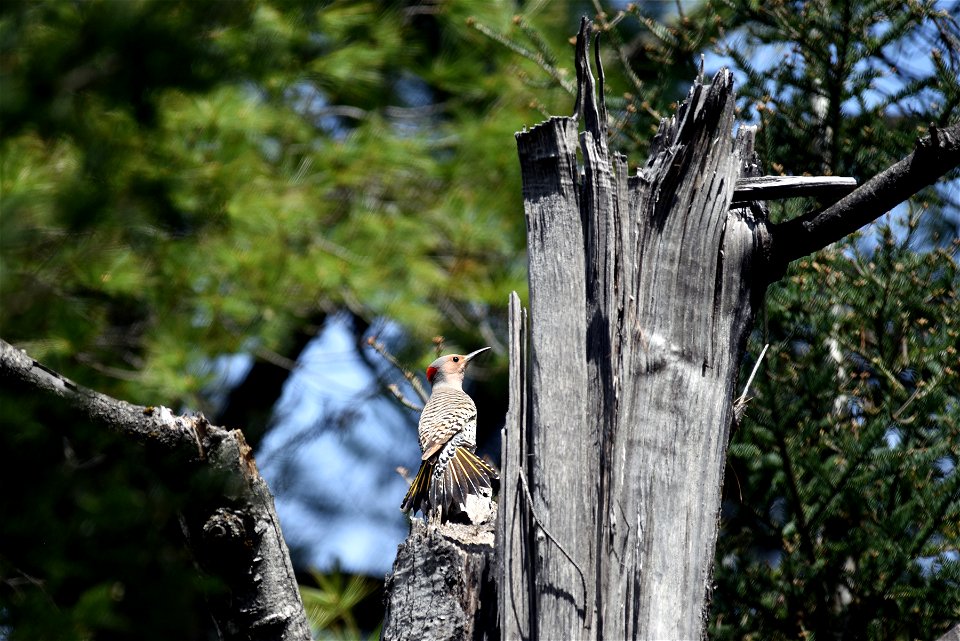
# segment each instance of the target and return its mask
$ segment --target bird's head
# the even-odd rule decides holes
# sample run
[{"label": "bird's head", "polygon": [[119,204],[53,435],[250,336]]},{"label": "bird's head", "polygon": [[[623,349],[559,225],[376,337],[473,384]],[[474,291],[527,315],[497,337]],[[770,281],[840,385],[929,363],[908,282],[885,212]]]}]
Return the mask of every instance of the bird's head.
[{"label": "bird's head", "polygon": [[492,348],[485,347],[465,355],[455,354],[444,355],[438,358],[427,367],[426,372],[428,380],[434,387],[443,383],[450,383],[458,387],[462,384],[466,368],[469,362],[478,355]]}]

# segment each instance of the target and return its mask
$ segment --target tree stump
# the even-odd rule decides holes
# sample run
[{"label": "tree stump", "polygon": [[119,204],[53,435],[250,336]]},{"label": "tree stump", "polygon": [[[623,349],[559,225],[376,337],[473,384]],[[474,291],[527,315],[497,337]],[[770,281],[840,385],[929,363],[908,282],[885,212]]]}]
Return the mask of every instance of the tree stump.
[{"label": "tree stump", "polygon": [[393,569],[386,582],[387,602],[382,638],[388,641],[492,641],[500,638],[496,605],[496,563],[494,543],[494,527],[492,522],[476,525],[449,523],[434,525],[413,518],[409,537],[399,546]]}]

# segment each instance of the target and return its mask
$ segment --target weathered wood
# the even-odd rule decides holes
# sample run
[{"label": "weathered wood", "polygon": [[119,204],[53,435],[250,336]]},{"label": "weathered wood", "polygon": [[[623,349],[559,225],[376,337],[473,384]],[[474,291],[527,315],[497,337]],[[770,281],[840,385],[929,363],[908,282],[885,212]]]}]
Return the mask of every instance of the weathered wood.
[{"label": "weathered wood", "polygon": [[842,196],[854,190],[857,186],[856,178],[849,177],[813,176],[759,176],[757,177],[743,177],[737,180],[733,197],[733,202],[756,201],[763,201],[797,197],[807,197]]},{"label": "weathered wood", "polygon": [[29,355],[0,340],[0,383],[15,389],[26,389],[65,401],[98,425],[164,454],[162,474],[176,474],[178,482],[195,477],[205,479],[203,485],[209,488],[213,475],[223,479],[219,495],[208,490],[196,493],[181,514],[181,525],[192,554],[202,570],[224,582],[227,593],[210,597],[211,613],[222,640],[309,640],[311,636],[298,587],[269,488],[259,474],[252,453],[241,432],[211,425],[201,416],[177,416],[164,407],[139,407],[81,387],[32,359]]},{"label": "weathered wood", "polygon": [[[728,212],[741,163],[730,138],[735,100],[730,72],[722,69],[708,87],[697,82],[676,116],[661,126],[649,160],[629,187],[631,206],[622,212],[616,226],[627,231],[627,245],[610,290],[618,295],[605,303],[610,317],[617,325],[609,351],[591,357],[611,362],[614,391],[603,405],[606,456],[600,485],[602,512],[597,527],[601,547],[599,625],[603,638],[700,638],[712,564],[728,425],[739,360],[737,352],[753,318],[747,287],[755,244],[750,222]],[[592,212],[582,212],[589,222]]]},{"label": "weathered wood", "polygon": [[510,401],[502,435],[501,476],[497,536],[500,557],[499,602],[501,632],[504,639],[532,638],[536,636],[531,626],[535,622],[530,613],[534,590],[530,568],[533,562],[531,541],[533,533],[528,503],[521,475],[528,476],[526,433],[526,382],[527,340],[526,314],[515,291],[509,298],[509,321]]},{"label": "weathered wood", "polygon": [[[526,430],[508,421],[505,465],[513,464],[511,428],[525,435],[533,496],[534,536],[506,527],[500,548],[512,570],[508,589],[515,598],[532,585],[530,605],[502,609],[504,629],[532,638],[700,638],[710,579],[724,457],[740,352],[752,319],[755,257],[764,240],[751,209],[730,209],[744,154],[752,153],[752,130],[746,130],[736,148],[732,139],[734,100],[731,75],[724,69],[707,86],[698,81],[675,117],[661,125],[647,163],[635,177],[628,178],[625,158],[608,150],[602,107],[586,60],[584,28],[577,54],[582,89],[579,107],[585,130],[579,137],[584,169],[579,185],[572,143],[577,122],[556,117],[518,136],[529,238],[531,314],[527,396]],[[522,541],[529,565],[516,561],[518,536]],[[520,495],[506,473],[504,490]]]},{"label": "weathered wood", "polygon": [[[531,323],[529,338],[528,420],[539,428],[528,435],[527,464],[529,468],[528,483],[533,501],[532,508],[549,531],[563,533],[560,542],[580,567],[591,567],[596,543],[592,532],[579,526],[582,521],[596,518],[597,439],[588,422],[587,388],[585,275],[582,226],[579,215],[576,153],[577,123],[573,118],[553,118],[530,131],[517,136],[523,183],[528,236],[529,273],[538,274],[546,286],[530,292],[531,317],[549,321]],[[529,553],[535,565],[532,609],[539,622],[557,638],[582,638],[585,619],[591,615],[583,606],[593,591],[593,575],[584,576],[538,527]]]},{"label": "weathered wood", "polygon": [[430,526],[419,519],[413,519],[409,536],[399,547],[393,570],[386,582],[387,601],[382,638],[387,641],[492,641],[499,638],[496,586],[497,582],[494,542],[494,525],[493,521],[479,525],[466,525],[451,523]]}]

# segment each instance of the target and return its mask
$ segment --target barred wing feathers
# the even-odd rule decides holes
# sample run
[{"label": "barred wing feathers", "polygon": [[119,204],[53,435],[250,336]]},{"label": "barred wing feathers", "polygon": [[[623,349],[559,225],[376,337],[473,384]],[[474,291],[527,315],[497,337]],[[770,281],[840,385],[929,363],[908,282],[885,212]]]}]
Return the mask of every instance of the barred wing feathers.
[{"label": "barred wing feathers", "polygon": [[453,436],[462,433],[466,445],[475,446],[477,411],[474,401],[464,392],[460,390],[435,389],[421,415],[418,431],[423,452],[422,460],[426,461],[438,453]]}]

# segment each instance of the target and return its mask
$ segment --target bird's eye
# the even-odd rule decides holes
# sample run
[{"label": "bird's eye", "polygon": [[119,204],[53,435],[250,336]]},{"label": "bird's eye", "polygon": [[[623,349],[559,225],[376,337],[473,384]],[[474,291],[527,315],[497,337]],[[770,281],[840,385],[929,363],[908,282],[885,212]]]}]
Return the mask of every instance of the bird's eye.
[{"label": "bird's eye", "polygon": [[452,358],[453,362],[459,362],[460,358],[456,356]]}]

